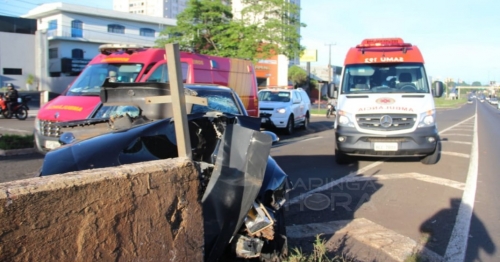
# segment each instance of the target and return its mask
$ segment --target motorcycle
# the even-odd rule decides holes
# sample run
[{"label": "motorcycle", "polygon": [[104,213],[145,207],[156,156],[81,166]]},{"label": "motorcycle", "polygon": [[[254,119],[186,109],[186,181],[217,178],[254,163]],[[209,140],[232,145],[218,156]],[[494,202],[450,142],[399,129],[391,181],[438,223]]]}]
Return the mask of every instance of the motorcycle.
[{"label": "motorcycle", "polygon": [[329,116],[335,116],[336,113],[334,112],[336,112],[335,107],[333,104],[329,103],[327,106],[326,117],[329,118],[331,117]]},{"label": "motorcycle", "polygon": [[3,117],[9,119],[13,117],[11,116],[15,116],[18,120],[25,120],[28,116],[28,112],[29,108],[27,104],[31,100],[31,96],[23,96],[19,97],[17,103],[15,103],[12,107],[12,114],[9,115],[8,107],[7,106],[7,102],[2,94],[0,94],[0,113]]}]

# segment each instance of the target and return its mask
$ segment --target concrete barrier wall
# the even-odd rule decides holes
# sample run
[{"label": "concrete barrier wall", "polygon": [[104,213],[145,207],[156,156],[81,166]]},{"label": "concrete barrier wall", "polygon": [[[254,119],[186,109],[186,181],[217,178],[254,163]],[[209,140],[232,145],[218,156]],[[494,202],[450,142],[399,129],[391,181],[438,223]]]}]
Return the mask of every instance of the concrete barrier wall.
[{"label": "concrete barrier wall", "polygon": [[199,191],[199,173],[194,163],[184,159],[169,159],[111,168],[84,171],[46,177],[23,180],[0,184],[0,261],[192,261],[203,261],[203,225]]}]

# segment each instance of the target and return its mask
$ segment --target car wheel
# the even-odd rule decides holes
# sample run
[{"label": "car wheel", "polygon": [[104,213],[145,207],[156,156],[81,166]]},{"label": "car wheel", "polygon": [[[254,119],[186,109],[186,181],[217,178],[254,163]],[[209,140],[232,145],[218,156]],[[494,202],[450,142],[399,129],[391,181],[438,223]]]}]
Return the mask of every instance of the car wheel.
[{"label": "car wheel", "polygon": [[302,128],[303,130],[307,130],[309,125],[309,120],[310,122],[309,118],[309,114],[306,114],[306,116],[303,123]]},{"label": "car wheel", "polygon": [[290,135],[293,134],[294,128],[294,122],[293,115],[290,115],[289,119],[288,120],[287,125],[285,129],[286,134]]},{"label": "car wheel", "polygon": [[341,152],[336,149],[335,150],[335,159],[337,164],[341,165],[345,165],[351,163],[351,157]]},{"label": "car wheel", "polygon": [[275,222],[274,229],[275,231],[273,240],[268,241],[263,245],[260,258],[260,261],[270,262],[279,261],[283,261],[287,258],[288,254],[288,245],[287,241],[285,221],[284,208],[283,207],[276,211],[273,211],[273,215],[275,216]]},{"label": "car wheel", "polygon": [[432,154],[426,156],[421,159],[421,163],[425,164],[426,165],[433,165],[437,163],[439,161],[440,157],[440,152],[441,146],[439,142],[436,147],[436,148]]}]

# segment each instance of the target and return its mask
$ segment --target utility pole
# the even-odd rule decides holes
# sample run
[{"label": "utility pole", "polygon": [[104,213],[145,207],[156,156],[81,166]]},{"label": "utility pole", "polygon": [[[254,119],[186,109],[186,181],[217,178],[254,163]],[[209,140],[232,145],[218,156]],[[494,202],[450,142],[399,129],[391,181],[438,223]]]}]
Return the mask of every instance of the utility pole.
[{"label": "utility pole", "polygon": [[[329,77],[328,82],[328,86],[329,90],[331,89],[331,85],[333,81],[332,77],[332,73],[331,56],[331,47],[337,44],[335,43],[328,43],[330,44],[325,44],[325,46],[329,46],[329,56],[328,71]],[[320,89],[319,91],[321,91]]]},{"label": "utility pole", "polygon": [[329,82],[333,81],[332,80],[331,67],[331,47],[337,44],[335,43],[328,43],[330,44],[325,44],[325,46],[329,46],[329,61],[328,65],[329,71]]}]

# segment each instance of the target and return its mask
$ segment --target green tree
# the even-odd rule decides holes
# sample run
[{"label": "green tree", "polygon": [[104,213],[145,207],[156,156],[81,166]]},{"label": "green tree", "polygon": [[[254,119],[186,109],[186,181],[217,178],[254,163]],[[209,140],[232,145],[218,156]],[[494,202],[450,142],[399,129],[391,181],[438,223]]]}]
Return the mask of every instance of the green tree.
[{"label": "green tree", "polygon": [[473,81],[471,85],[474,86],[482,86],[481,82],[479,81],[474,81],[474,83]]},{"label": "green tree", "polygon": [[288,71],[288,80],[293,82],[295,87],[299,86],[303,86],[306,84],[307,80],[307,72],[303,69],[298,66],[294,66],[291,66]]},{"label": "green tree", "polygon": [[167,43],[178,43],[181,50],[186,51],[193,51],[198,53],[224,56],[224,52],[221,49],[224,45],[228,40],[228,35],[235,31],[235,26],[232,22],[232,16],[231,7],[224,5],[221,1],[205,0],[190,0],[185,10],[177,16],[177,25],[173,27],[168,27],[160,33],[160,38],[156,40],[156,45],[162,47]]},{"label": "green tree", "polygon": [[298,56],[303,49],[299,42],[300,36],[298,32],[300,27],[306,27],[297,19],[300,10],[296,5],[280,0],[242,0],[242,4],[249,4],[239,12],[239,17],[233,17],[230,6],[223,4],[221,0],[190,0],[185,10],[177,16],[177,26],[169,27],[160,33],[160,38],[156,41],[156,45],[161,47],[168,43],[178,43],[181,50],[226,57],[234,57],[255,60],[268,58],[275,54],[284,54],[290,58]]},{"label": "green tree", "polygon": [[300,7],[288,1],[280,0],[240,0],[245,7],[241,11],[237,19],[252,27],[253,31],[253,41],[258,41],[261,46],[261,55],[264,57],[269,57],[277,53],[285,55],[289,58],[298,57],[305,48],[299,44],[300,36],[299,29],[307,26],[303,23],[300,23]]}]

